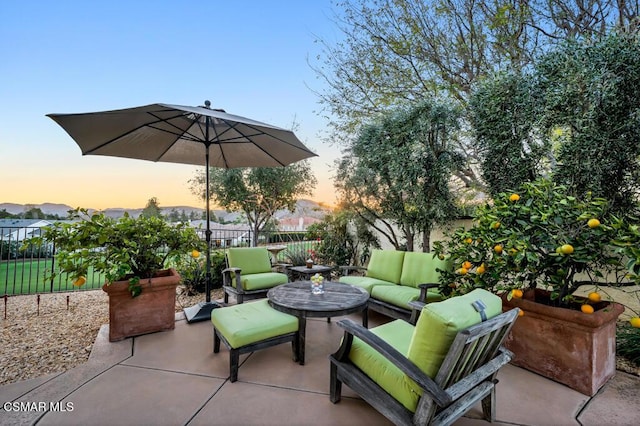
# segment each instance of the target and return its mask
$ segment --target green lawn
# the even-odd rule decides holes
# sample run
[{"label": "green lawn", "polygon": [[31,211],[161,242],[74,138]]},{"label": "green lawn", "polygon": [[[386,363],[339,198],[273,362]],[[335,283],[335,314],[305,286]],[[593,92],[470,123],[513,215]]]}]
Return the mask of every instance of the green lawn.
[{"label": "green lawn", "polygon": [[[51,292],[53,287],[53,292],[77,290],[77,288],[73,286],[70,279],[64,275],[57,277],[51,284],[51,281],[44,282],[44,277],[46,269],[51,267],[52,259],[28,260],[19,259],[0,262],[0,295],[8,294],[8,295],[31,294],[47,292]],[[104,277],[89,271],[86,284],[82,288],[83,290],[90,289],[97,289],[101,288],[104,281]]]}]

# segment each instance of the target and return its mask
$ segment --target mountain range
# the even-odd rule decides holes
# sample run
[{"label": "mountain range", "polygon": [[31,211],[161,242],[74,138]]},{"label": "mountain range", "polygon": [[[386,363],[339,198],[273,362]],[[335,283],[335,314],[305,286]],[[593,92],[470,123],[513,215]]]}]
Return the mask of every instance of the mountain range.
[{"label": "mountain range", "polygon": [[[61,218],[67,217],[69,210],[75,209],[67,204],[52,203],[30,204],[0,203],[0,211],[5,210],[9,213],[14,214],[20,214],[32,208],[38,208],[45,214],[57,215]],[[311,200],[302,199],[297,201],[294,213],[286,210],[276,212],[275,216],[279,219],[290,217],[314,217],[320,219],[332,210],[328,207]],[[108,208],[102,210],[106,216],[117,218],[121,217],[127,212],[131,217],[138,217],[144,208]],[[163,214],[166,215],[175,210],[179,213],[185,212],[188,217],[193,212],[199,216],[203,213],[205,209],[189,206],[171,206],[165,207],[161,206],[160,208]],[[227,221],[231,221],[239,214],[236,212],[230,212],[223,210],[212,210],[216,217]],[[87,209],[90,211],[96,211],[96,209]]]}]

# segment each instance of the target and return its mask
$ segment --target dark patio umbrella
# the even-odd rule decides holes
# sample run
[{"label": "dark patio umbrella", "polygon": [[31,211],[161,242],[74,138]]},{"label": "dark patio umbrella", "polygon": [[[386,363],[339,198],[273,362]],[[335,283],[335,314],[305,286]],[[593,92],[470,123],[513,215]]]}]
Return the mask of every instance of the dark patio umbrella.
[{"label": "dark patio umbrella", "polygon": [[211,241],[209,195],[209,167],[229,168],[250,167],[271,167],[284,166],[315,155],[290,131],[246,118],[226,113],[222,110],[210,109],[210,101],[205,101],[205,106],[194,107],[165,104],[156,104],[119,110],[73,114],[47,114],[71,136],[80,147],[83,155],[100,155],[206,166],[206,298],[206,302],[184,310],[189,322],[208,319],[212,308],[218,306],[211,302],[211,274],[210,245]]}]

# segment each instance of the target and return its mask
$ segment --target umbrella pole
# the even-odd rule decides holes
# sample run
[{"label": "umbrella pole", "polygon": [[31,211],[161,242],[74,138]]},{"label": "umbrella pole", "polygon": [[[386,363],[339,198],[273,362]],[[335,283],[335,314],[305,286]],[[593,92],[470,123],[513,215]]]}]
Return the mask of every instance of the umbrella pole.
[{"label": "umbrella pole", "polygon": [[[206,196],[206,229],[205,233],[206,247],[206,273],[205,275],[206,283],[205,287],[206,291],[206,303],[210,303],[211,299],[211,240],[210,219],[210,176],[209,169],[209,143],[206,144],[206,169],[205,173],[206,177],[206,188],[205,192]],[[207,141],[208,139],[208,124],[209,119],[207,116]]]},{"label": "umbrella pole", "polygon": [[215,308],[221,307],[220,305],[211,301],[211,242],[210,217],[210,190],[209,149],[210,145],[209,140],[209,131],[210,119],[207,115],[205,128],[206,136],[205,166],[206,186],[205,192],[206,200],[206,229],[205,233],[206,247],[206,264],[205,281],[206,297],[205,302],[184,309],[185,316],[188,323],[210,320],[211,316],[211,311]]}]

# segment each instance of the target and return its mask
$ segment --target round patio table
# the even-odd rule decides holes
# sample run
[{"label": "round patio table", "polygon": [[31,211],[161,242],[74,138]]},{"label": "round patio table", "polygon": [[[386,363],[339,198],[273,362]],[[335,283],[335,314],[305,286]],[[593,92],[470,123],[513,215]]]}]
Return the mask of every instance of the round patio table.
[{"label": "round patio table", "polygon": [[306,333],[306,318],[329,318],[359,312],[363,312],[363,325],[367,323],[367,304],[369,297],[368,292],[361,288],[347,284],[327,281],[324,282],[324,294],[311,294],[311,281],[298,281],[281,285],[270,289],[267,295],[270,305],[276,310],[296,316],[299,321],[299,334],[300,364],[304,364]]}]

